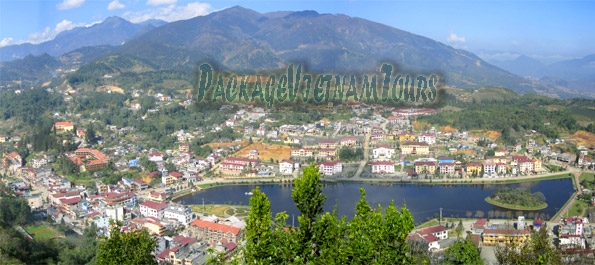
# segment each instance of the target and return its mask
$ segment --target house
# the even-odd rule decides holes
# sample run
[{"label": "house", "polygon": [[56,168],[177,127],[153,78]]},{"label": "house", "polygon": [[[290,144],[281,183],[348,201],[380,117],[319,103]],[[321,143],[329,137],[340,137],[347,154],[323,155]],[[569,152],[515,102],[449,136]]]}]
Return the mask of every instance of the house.
[{"label": "house", "polygon": [[250,166],[255,167],[257,163],[257,160],[255,159],[244,158],[232,157],[228,157],[226,158],[225,158],[224,162],[231,163],[240,164],[246,166]]},{"label": "house", "polygon": [[427,133],[423,133],[419,135],[418,140],[420,142],[424,142],[430,145],[435,144],[436,142],[436,135],[434,134]]},{"label": "house", "polygon": [[70,132],[74,130],[74,125],[71,123],[66,121],[62,121],[60,122],[56,122],[53,127],[53,130],[56,132],[61,133],[66,132]]},{"label": "house", "polygon": [[224,240],[228,242],[240,242],[243,240],[244,232],[241,228],[228,225],[218,222],[212,222],[204,220],[197,219],[192,221],[190,225],[190,232],[193,236],[208,242],[220,242]]},{"label": "house", "polygon": [[432,161],[417,161],[414,163],[415,171],[418,174],[428,174],[432,175],[436,173],[436,162]]},{"label": "house", "polygon": [[542,171],[543,170],[542,165],[542,161],[540,159],[534,158],[532,159],[533,165],[533,171],[538,172]]},{"label": "house", "polygon": [[318,157],[324,157],[330,159],[331,159],[336,156],[336,149],[330,149],[332,148],[326,149],[328,148],[323,148],[318,151]]},{"label": "house", "polygon": [[560,234],[559,238],[560,242],[559,243],[561,247],[577,247],[585,248],[585,242],[583,238],[583,234],[584,224],[587,220],[583,220],[582,218],[574,216],[575,217],[569,217],[563,219],[559,229],[559,234]]},{"label": "house", "polygon": [[150,195],[149,200],[154,202],[161,203],[159,202],[164,202],[166,199],[166,193],[164,192],[158,192],[154,190],[151,190],[149,194]]},{"label": "house", "polygon": [[319,143],[319,148],[324,149],[336,149],[338,147],[339,143],[340,142],[334,141],[322,141],[320,142]]},{"label": "house", "polygon": [[497,149],[494,154],[494,156],[501,157],[505,156],[506,154],[506,149]]},{"label": "house", "polygon": [[346,146],[350,147],[354,146],[358,144],[358,138],[356,137],[346,137],[341,139],[340,144],[342,146]]},{"label": "house", "polygon": [[391,174],[395,172],[395,169],[394,162],[390,161],[376,161],[374,162],[370,162],[370,163],[372,166],[372,172],[373,174],[382,173],[387,173]]},{"label": "house", "polygon": [[408,241],[420,241],[425,242],[428,246],[428,251],[435,251],[440,249],[440,245],[439,242],[440,240],[448,238],[448,234],[447,230],[443,225],[439,225],[437,226],[431,227],[414,232],[408,235],[407,238]]},{"label": "house", "polygon": [[76,129],[76,136],[80,138],[84,138],[86,135],[86,133],[84,129],[79,127],[79,128]]},{"label": "house", "polygon": [[195,216],[194,215],[191,209],[186,206],[182,205],[170,205],[165,208],[163,212],[163,217],[168,220],[173,220],[177,221],[181,224],[187,226],[189,225],[191,221],[193,221]]},{"label": "house", "polygon": [[466,172],[467,178],[474,175],[477,176],[481,176],[483,166],[481,163],[475,162],[471,162],[473,163],[468,163],[466,166]]},{"label": "house", "polygon": [[338,160],[339,161],[333,161],[323,162],[316,165],[319,167],[319,172],[325,176],[331,176],[335,174],[342,173],[343,168],[342,167],[342,161]]},{"label": "house", "polygon": [[159,152],[153,152],[148,155],[148,157],[149,161],[156,162],[162,162],[163,160],[163,154]]},{"label": "house", "polygon": [[290,152],[291,156],[294,157],[313,157],[314,153],[314,150],[309,148],[292,148]]},{"label": "house", "polygon": [[507,173],[507,167],[505,163],[497,163],[496,166],[496,171],[498,175],[503,175]]},{"label": "house", "polygon": [[493,246],[502,244],[506,244],[519,245],[525,242],[530,236],[530,231],[527,229],[516,229],[513,225],[507,224],[494,224],[484,226],[483,235],[483,244],[487,246]]},{"label": "house", "polygon": [[428,155],[429,153],[429,147],[427,143],[420,142],[406,141],[401,144],[401,153],[405,155]]},{"label": "house", "polygon": [[130,106],[132,110],[139,110],[141,109],[141,105],[138,101],[135,101],[131,102]]},{"label": "house", "polygon": [[139,190],[144,190],[148,188],[149,188],[148,182],[147,184],[144,180],[140,179],[135,179],[134,182],[136,186],[137,186]]},{"label": "house", "polygon": [[387,145],[379,145],[379,146],[373,149],[373,159],[378,160],[391,160],[395,152],[395,148],[391,148]]},{"label": "house", "polygon": [[485,176],[489,176],[496,175],[496,163],[492,160],[491,159],[487,159],[482,162],[483,168],[483,175]]},{"label": "house", "polygon": [[454,175],[455,173],[455,163],[442,162],[440,163],[439,161],[439,171],[441,175]]},{"label": "house", "polygon": [[231,127],[235,126],[235,121],[233,119],[229,119],[225,122],[225,126]]},{"label": "house", "polygon": [[282,160],[279,165],[279,170],[281,174],[285,175],[289,175],[293,174],[294,168],[295,163],[291,160]]},{"label": "house", "polygon": [[412,133],[403,133],[398,135],[398,138],[400,142],[409,141],[416,141],[418,136]]},{"label": "house", "polygon": [[148,230],[150,234],[154,235],[161,236],[165,233],[165,226],[162,224],[158,222],[151,220],[146,220],[142,226]]},{"label": "house", "polygon": [[145,216],[146,217],[154,217],[160,220],[164,217],[164,212],[167,205],[166,203],[158,203],[150,201],[145,201],[139,205],[141,215]]}]

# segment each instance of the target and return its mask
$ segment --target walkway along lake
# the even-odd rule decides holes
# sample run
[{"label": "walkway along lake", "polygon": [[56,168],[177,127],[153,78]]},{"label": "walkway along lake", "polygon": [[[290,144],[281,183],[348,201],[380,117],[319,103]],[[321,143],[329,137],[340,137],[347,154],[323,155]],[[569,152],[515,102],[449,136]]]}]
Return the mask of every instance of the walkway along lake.
[{"label": "walkway along lake", "polygon": [[[504,186],[529,189],[533,192],[541,191],[545,196],[549,207],[538,211],[526,211],[521,213],[530,219],[537,217],[549,220],[567,201],[574,191],[572,180],[567,178],[511,184],[477,184],[437,185],[395,184],[350,183],[323,183],[323,192],[328,197],[324,207],[325,211],[332,211],[337,204],[339,217],[344,215],[348,218],[353,217],[355,205],[360,197],[359,188],[365,188],[368,203],[375,208],[379,204],[386,207],[392,199],[399,208],[405,203],[415,219],[416,224],[424,222],[429,218],[437,217],[442,207],[443,217],[466,217],[471,213],[472,217],[477,217],[478,211],[483,212],[483,218],[496,218],[515,217],[520,213],[490,205],[484,199],[492,194],[497,189]],[[215,187],[178,198],[176,202],[184,204],[192,204],[201,205],[204,199],[204,204],[225,204],[248,205],[250,196],[245,194],[258,185],[230,185]],[[292,214],[295,218],[296,223],[299,213],[291,197],[292,184],[263,184],[259,187],[269,198],[273,214],[286,210],[290,217],[287,223],[292,224]]]}]

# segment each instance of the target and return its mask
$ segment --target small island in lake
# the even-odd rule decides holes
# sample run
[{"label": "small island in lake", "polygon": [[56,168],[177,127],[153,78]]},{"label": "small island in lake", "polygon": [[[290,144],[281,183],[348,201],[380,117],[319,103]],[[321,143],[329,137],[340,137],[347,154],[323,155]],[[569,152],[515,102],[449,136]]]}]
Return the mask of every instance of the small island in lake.
[{"label": "small island in lake", "polygon": [[514,189],[509,187],[505,187],[507,188],[498,189],[494,194],[489,197],[485,198],[485,201],[495,206],[513,210],[539,210],[547,208],[548,204],[545,201],[545,196],[540,192],[531,193],[530,190],[522,189]]}]

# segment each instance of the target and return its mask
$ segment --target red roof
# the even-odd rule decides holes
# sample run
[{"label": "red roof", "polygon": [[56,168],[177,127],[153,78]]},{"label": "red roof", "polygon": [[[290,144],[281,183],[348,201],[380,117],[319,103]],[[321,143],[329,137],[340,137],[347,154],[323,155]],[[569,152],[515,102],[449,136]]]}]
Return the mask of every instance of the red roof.
[{"label": "red roof", "polygon": [[211,222],[206,221],[197,219],[198,220],[194,220],[191,224],[191,226],[194,226],[202,228],[206,228],[213,231],[220,231],[224,233],[233,233],[234,235],[238,235],[240,231],[240,228],[235,227],[223,224]]},{"label": "red roof", "polygon": [[480,226],[485,226],[487,222],[487,219],[478,219],[475,223],[475,225]]},{"label": "red roof", "polygon": [[74,198],[66,199],[64,198],[59,200],[63,203],[68,205],[72,205],[76,204],[81,201],[81,198],[80,197],[76,197]]},{"label": "red roof", "polygon": [[167,207],[167,204],[165,203],[158,203],[150,201],[146,201],[142,203],[139,205],[147,207],[152,209],[159,210],[163,209]]},{"label": "red roof", "polygon": [[423,229],[417,232],[421,235],[427,235],[439,232],[445,231],[448,229],[442,225],[437,225],[439,226],[434,226]]},{"label": "red roof", "polygon": [[183,176],[181,173],[177,172],[173,171],[175,172],[170,172],[169,175],[173,177],[179,178]]}]

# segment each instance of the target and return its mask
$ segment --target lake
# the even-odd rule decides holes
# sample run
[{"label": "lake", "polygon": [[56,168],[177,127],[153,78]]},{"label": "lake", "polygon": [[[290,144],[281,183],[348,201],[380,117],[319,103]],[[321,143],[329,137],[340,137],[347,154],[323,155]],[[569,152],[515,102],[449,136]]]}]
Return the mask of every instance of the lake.
[{"label": "lake", "polygon": [[[475,218],[479,211],[483,212],[484,218],[508,217],[512,216],[516,218],[519,213],[488,204],[484,199],[492,194],[497,189],[504,186],[529,189],[533,192],[541,191],[545,196],[548,207],[538,211],[526,211],[521,213],[530,219],[537,217],[549,219],[565,204],[574,191],[572,182],[570,178],[510,184],[447,185],[386,184],[358,183],[323,183],[323,191],[327,198],[324,209],[331,212],[336,205],[338,209],[339,216],[353,217],[356,202],[360,199],[360,188],[365,188],[367,200],[371,206],[375,207],[379,204],[386,207],[392,199],[399,208],[405,203],[412,214],[417,224],[439,215],[441,207],[444,217],[466,217],[470,214]],[[258,185],[230,185],[211,188],[178,198],[176,202],[184,204],[202,204],[203,200],[205,204],[226,204],[249,205],[250,196],[245,194],[255,188]],[[298,217],[299,213],[291,197],[292,184],[265,184],[258,186],[268,197],[271,202],[271,209],[273,213],[285,211],[290,215],[288,222],[292,223],[292,216]]]}]

